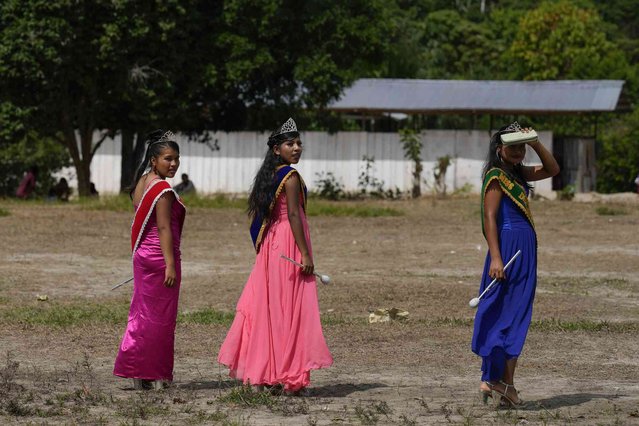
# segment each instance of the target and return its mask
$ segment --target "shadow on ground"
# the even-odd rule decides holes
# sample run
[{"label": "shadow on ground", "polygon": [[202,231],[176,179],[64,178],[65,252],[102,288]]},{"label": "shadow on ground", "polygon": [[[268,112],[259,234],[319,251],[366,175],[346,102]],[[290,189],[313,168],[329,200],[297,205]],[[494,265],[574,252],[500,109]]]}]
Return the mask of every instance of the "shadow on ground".
[{"label": "shadow on ground", "polygon": [[610,400],[619,398],[619,395],[582,393],[577,393],[575,394],[559,395],[549,398],[527,402],[524,409],[533,411],[547,409],[545,410],[580,405],[595,399],[608,399]]},{"label": "shadow on ground", "polygon": [[361,392],[376,388],[389,387],[385,384],[377,383],[354,384],[349,383],[345,384],[337,384],[314,387],[310,388],[308,396],[315,397],[345,397],[355,392]]},{"label": "shadow on ground", "polygon": [[237,381],[229,380],[212,380],[210,381],[193,381],[177,385],[175,386],[179,389],[197,390],[216,389],[214,390],[223,389],[221,390],[232,388],[241,385],[241,383]]}]

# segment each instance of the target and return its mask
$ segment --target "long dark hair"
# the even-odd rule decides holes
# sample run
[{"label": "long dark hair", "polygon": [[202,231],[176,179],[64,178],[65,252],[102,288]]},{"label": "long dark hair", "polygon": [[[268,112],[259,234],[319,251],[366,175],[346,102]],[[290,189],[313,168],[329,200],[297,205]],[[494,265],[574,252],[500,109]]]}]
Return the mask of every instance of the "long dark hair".
[{"label": "long dark hair", "polygon": [[532,186],[525,179],[523,175],[523,167],[521,163],[515,165],[511,168],[505,168],[503,162],[497,153],[498,147],[502,146],[501,135],[504,134],[513,132],[513,130],[506,130],[508,126],[503,126],[497,132],[493,134],[490,140],[487,158],[482,171],[482,181],[490,169],[495,168],[499,168],[505,172],[509,177],[515,180],[527,189],[532,189]]},{"label": "long dark hair", "polygon": [[272,202],[276,184],[275,175],[276,168],[280,165],[284,164],[279,156],[275,154],[273,148],[280,145],[284,142],[298,136],[300,133],[294,132],[276,134],[279,130],[275,130],[269,137],[268,144],[268,149],[263,162],[254,179],[248,201],[248,205],[247,212],[250,218],[254,218],[258,215],[264,219],[268,219],[270,215],[270,206]]},{"label": "long dark hair", "polygon": [[175,141],[162,137],[167,133],[163,129],[158,129],[146,135],[145,140],[147,147],[146,152],[134,175],[132,182],[129,188],[129,193],[132,200],[133,194],[137,185],[137,184],[144,173],[150,166],[151,162],[151,158],[155,157],[157,158],[165,148],[171,148],[179,154],[179,146]]}]

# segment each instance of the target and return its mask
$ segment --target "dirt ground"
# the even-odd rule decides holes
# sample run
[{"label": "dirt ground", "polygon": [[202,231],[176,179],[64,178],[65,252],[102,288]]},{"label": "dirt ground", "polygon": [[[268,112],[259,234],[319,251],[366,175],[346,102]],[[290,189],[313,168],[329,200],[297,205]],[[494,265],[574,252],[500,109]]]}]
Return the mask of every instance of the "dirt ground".
[{"label": "dirt ground", "polygon": [[[533,201],[532,206],[539,237],[539,278],[532,325],[516,374],[516,384],[526,405],[513,411],[482,404],[479,397],[480,360],[470,352],[473,313],[467,302],[476,295],[486,249],[480,229],[478,197],[462,196],[447,199],[367,203],[399,209],[403,216],[366,218],[317,216],[309,218],[317,270],[332,276],[333,284],[318,287],[324,331],[336,363],[331,368],[314,372],[310,391],[303,397],[256,395],[237,385],[214,360],[228,327],[228,322],[180,322],[176,331],[175,386],[163,391],[133,391],[131,382],[111,376],[113,361],[126,323],[101,317],[85,321],[72,318],[67,326],[27,320],[53,309],[70,315],[87,307],[113,309],[125,316],[132,288],[128,284],[113,292],[109,287],[131,275],[129,236],[131,213],[89,210],[77,204],[59,205],[0,201],[0,207],[10,214],[0,218],[3,245],[0,257],[0,423],[65,424],[225,424],[229,425],[426,424],[639,424],[639,203],[615,204]],[[254,259],[244,214],[240,209],[189,209],[182,242],[183,270],[180,311],[184,313],[212,310],[232,313]],[[396,307],[410,312],[406,323],[368,324],[370,310]]]}]

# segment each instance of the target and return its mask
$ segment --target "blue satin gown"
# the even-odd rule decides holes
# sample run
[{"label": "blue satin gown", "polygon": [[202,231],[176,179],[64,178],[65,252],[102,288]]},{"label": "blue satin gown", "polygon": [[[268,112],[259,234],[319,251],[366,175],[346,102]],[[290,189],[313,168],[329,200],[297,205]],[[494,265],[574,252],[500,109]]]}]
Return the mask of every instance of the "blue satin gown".
[{"label": "blue satin gown", "polygon": [[[507,195],[503,193],[497,218],[499,242],[502,259],[505,265],[519,249],[523,252],[506,271],[506,279],[498,283],[482,298],[475,316],[472,344],[472,351],[482,357],[482,381],[497,381],[503,378],[506,360],[518,357],[521,353],[531,320],[537,279],[537,244],[535,231],[524,214],[511,200]],[[492,280],[488,274],[491,261],[490,253],[487,253],[479,294],[485,289]]]}]

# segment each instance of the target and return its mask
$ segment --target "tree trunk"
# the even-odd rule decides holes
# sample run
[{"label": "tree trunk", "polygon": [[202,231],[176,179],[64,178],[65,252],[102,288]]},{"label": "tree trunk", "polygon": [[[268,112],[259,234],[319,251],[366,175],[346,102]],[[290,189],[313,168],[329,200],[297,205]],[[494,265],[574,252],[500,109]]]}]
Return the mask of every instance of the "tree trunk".
[{"label": "tree trunk", "polygon": [[413,179],[412,198],[417,198],[421,197],[421,173],[423,168],[420,160],[416,160],[414,165],[415,169],[413,173]]},{"label": "tree trunk", "polygon": [[77,165],[76,167],[78,182],[78,193],[80,197],[86,197],[90,196],[90,185],[91,179],[90,162],[92,161],[84,156],[81,160],[79,167]]},{"label": "tree trunk", "polygon": [[144,138],[141,132],[130,129],[122,129],[121,173],[120,190],[123,193],[128,191],[131,185],[135,173],[142,160],[144,153]]},{"label": "tree trunk", "polygon": [[121,168],[120,191],[123,193],[127,191],[133,177],[135,171],[134,152],[134,148],[133,144],[135,135],[131,129],[122,129],[121,140]]},{"label": "tree trunk", "polygon": [[80,164],[80,168],[76,167],[78,180],[78,193],[81,198],[90,196],[91,171],[90,167],[93,156],[93,139],[94,129],[88,126],[80,130],[81,159]]}]

